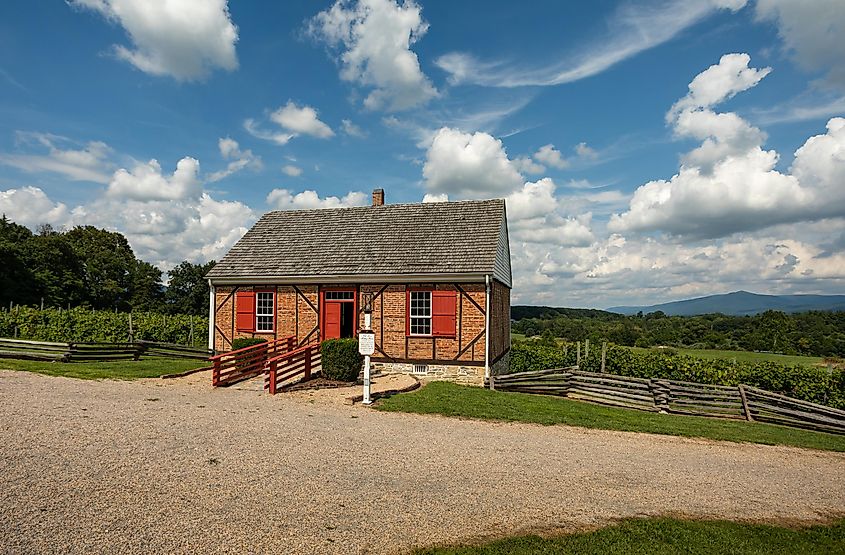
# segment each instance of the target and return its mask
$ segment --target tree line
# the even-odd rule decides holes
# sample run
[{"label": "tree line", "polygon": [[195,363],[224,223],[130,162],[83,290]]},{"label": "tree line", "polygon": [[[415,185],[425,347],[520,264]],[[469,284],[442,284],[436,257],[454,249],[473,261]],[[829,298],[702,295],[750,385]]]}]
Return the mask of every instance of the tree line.
[{"label": "tree line", "polygon": [[752,316],[732,316],[721,314],[711,314],[695,316],[668,316],[661,312],[628,316],[604,311],[513,306],[512,311],[512,332],[530,336],[548,336],[574,341],[589,339],[596,342],[606,340],[620,345],[641,347],[668,346],[734,350],[762,351],[812,356],[845,356],[845,312],[819,311],[792,314],[771,310]]},{"label": "tree line", "polygon": [[169,280],[166,287],[163,282],[164,273],[154,265],[138,259],[123,234],[89,226],[78,226],[65,231],[57,231],[48,225],[41,226],[36,233],[9,220],[3,215],[0,219],[0,306],[20,305],[54,307],[83,306],[101,310],[146,311],[176,314],[208,315],[208,287],[204,277],[215,263],[197,264],[184,261],[167,273]]}]

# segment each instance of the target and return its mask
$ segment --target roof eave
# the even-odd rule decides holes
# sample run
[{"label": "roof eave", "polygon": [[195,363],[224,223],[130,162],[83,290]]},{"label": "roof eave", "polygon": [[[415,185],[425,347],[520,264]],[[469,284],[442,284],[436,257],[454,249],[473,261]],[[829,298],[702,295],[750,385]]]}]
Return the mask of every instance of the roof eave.
[{"label": "roof eave", "polygon": [[381,284],[427,283],[468,282],[484,282],[486,275],[492,275],[492,270],[488,272],[472,272],[423,274],[354,274],[332,275],[266,276],[208,276],[207,278],[212,286],[235,285],[264,285],[325,284],[362,284],[366,283]]}]

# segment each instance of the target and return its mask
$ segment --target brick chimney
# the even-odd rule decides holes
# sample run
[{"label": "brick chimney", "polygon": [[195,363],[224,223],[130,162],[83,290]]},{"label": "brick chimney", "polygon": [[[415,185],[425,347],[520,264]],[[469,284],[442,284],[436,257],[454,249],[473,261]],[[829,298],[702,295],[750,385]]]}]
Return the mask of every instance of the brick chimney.
[{"label": "brick chimney", "polygon": [[380,188],[373,190],[372,195],[372,206],[384,206],[384,190]]}]

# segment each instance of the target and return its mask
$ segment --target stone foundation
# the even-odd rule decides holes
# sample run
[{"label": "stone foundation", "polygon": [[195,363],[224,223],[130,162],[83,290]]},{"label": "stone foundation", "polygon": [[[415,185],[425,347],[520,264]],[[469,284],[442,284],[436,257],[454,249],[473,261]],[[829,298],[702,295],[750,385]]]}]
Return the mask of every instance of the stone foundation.
[{"label": "stone foundation", "polygon": [[442,380],[471,385],[482,385],[484,378],[484,366],[451,365],[443,364],[418,364],[404,363],[372,362],[371,367],[373,372],[409,374],[424,380]]}]

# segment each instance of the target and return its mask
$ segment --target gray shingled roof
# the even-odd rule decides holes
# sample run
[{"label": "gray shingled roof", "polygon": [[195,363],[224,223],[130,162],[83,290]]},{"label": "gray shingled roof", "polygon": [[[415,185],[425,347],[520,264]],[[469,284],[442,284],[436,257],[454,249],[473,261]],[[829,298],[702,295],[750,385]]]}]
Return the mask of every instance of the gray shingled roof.
[{"label": "gray shingled roof", "polygon": [[[257,222],[208,274],[213,281],[225,278],[277,278],[300,276],[410,275],[433,274],[494,274],[498,247],[506,217],[504,200],[495,200],[389,205],[346,208],[268,212]],[[510,275],[499,279],[510,286]]]}]

